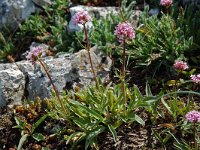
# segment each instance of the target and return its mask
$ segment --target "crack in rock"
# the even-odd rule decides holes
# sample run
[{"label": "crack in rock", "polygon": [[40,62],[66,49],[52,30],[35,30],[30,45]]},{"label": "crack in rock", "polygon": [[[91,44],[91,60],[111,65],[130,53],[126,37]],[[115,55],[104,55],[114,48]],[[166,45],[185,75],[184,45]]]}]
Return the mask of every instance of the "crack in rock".
[{"label": "crack in rock", "polygon": [[[51,98],[52,96],[51,94],[52,88],[51,84],[44,71],[40,64],[37,62],[34,67],[30,62],[26,61],[21,61],[14,64],[15,63],[0,64],[0,107],[6,106],[8,104],[20,104],[24,100],[35,100],[38,96],[42,99],[47,98]],[[91,84],[95,85],[93,75],[90,70],[90,65],[88,59],[87,50],[80,50],[80,51],[67,57],[57,57],[59,58],[48,57],[42,58],[48,69],[54,83],[60,93],[64,91],[73,89],[76,86],[83,87]],[[97,75],[104,81],[109,77],[110,68],[112,62],[110,58],[105,56],[100,52],[96,46],[91,49],[91,54],[94,67]]]}]

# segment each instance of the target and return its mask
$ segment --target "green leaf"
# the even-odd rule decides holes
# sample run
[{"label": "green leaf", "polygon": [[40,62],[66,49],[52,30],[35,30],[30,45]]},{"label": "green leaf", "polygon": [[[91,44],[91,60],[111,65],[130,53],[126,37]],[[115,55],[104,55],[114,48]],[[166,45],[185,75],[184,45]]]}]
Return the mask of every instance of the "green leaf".
[{"label": "green leaf", "polygon": [[158,100],[159,102],[159,98],[156,96],[152,96],[150,97],[145,97],[143,100],[143,105],[146,106],[151,106],[157,102]]},{"label": "green leaf", "polygon": [[194,73],[196,70],[196,68],[192,69],[190,72],[189,70],[189,75],[195,74]]},{"label": "green leaf", "polygon": [[145,123],[140,116],[139,116],[135,114],[135,121],[136,121],[140,124],[144,126],[145,124]]},{"label": "green leaf", "polygon": [[82,129],[85,130],[87,130],[86,125],[89,123],[91,122],[89,122],[85,119],[81,118],[73,118],[73,122]]},{"label": "green leaf", "polygon": [[12,127],[15,128],[19,128],[23,130],[26,124],[26,122],[24,122],[17,117],[14,117],[15,121],[17,125],[17,126]]},{"label": "green leaf", "polygon": [[33,124],[31,132],[32,134],[38,126],[45,120],[48,115],[47,113],[46,115],[42,116],[37,122]]},{"label": "green leaf", "polygon": [[51,150],[47,147],[42,147],[42,150]]},{"label": "green leaf", "polygon": [[117,128],[121,126],[123,122],[122,120],[118,120],[116,121],[111,125],[115,128]]},{"label": "green leaf", "polygon": [[139,89],[135,84],[134,86],[134,95],[137,96],[138,100],[142,100],[143,99],[143,95],[141,93]]},{"label": "green leaf", "polygon": [[83,134],[77,139],[75,143],[74,142],[70,150],[77,150],[77,147],[76,147],[78,143],[85,139],[86,138],[86,134],[85,133]]},{"label": "green leaf", "polygon": [[146,83],[146,89],[145,87],[146,95],[147,96],[153,96],[152,92],[151,91],[150,87],[148,83]]},{"label": "green leaf", "polygon": [[169,80],[166,84],[166,85],[171,86],[176,86],[174,85],[178,84],[176,80]]},{"label": "green leaf", "polygon": [[28,134],[24,134],[21,138],[18,145],[17,150],[21,150],[24,143],[27,139],[29,135]]},{"label": "green leaf", "polygon": [[108,125],[108,127],[110,131],[112,134],[114,140],[116,143],[117,134],[113,126],[112,125]]},{"label": "green leaf", "polygon": [[189,146],[182,143],[175,142],[174,145],[176,148],[176,149],[181,150],[191,150],[191,148]]},{"label": "green leaf", "polygon": [[106,128],[103,126],[99,126],[97,127],[89,133],[86,139],[85,146],[85,150],[87,150],[89,146],[93,141],[96,136],[97,138],[97,135],[103,132]]},{"label": "green leaf", "polygon": [[95,110],[91,108],[89,108],[85,106],[78,102],[72,101],[70,101],[74,104],[78,106],[77,107],[81,110],[86,112],[87,113],[88,113],[95,118],[101,121],[105,120],[104,119],[100,114],[102,114],[100,112]]},{"label": "green leaf", "polygon": [[159,142],[163,144],[163,140],[159,133],[155,132],[153,133],[155,137],[156,137]]},{"label": "green leaf", "polygon": [[84,134],[86,133],[83,132],[76,132],[67,137],[65,137],[65,140],[67,140],[66,145],[70,142],[71,139],[78,136],[79,137],[83,135]]},{"label": "green leaf", "polygon": [[164,139],[163,138],[163,143],[166,144],[172,136],[169,134],[168,133]]},{"label": "green leaf", "polygon": [[39,133],[34,133],[32,136],[35,140],[39,142],[40,141],[45,140],[45,136],[43,134]]},{"label": "green leaf", "polygon": [[163,98],[161,98],[161,101],[166,108],[170,113],[172,116],[173,114],[173,113],[171,109],[168,104],[167,104]]}]

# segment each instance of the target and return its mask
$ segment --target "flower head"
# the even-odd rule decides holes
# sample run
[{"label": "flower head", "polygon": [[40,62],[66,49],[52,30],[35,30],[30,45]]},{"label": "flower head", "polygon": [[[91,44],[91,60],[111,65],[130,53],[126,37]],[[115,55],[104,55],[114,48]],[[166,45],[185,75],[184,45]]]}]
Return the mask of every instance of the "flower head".
[{"label": "flower head", "polygon": [[200,74],[196,74],[198,75],[192,75],[190,76],[192,81],[198,84],[200,84]]},{"label": "flower head", "polygon": [[172,5],[172,0],[161,0],[160,3],[160,5],[167,7],[168,7]]},{"label": "flower head", "polygon": [[187,63],[182,61],[176,60],[173,66],[174,66],[175,69],[183,71],[184,70],[188,69],[189,68]]},{"label": "flower head", "polygon": [[28,61],[29,60],[32,64],[35,64],[35,62],[40,56],[41,58],[42,52],[42,47],[40,46],[36,46],[38,47],[30,47],[30,51],[26,57]]},{"label": "flower head", "polygon": [[121,23],[116,26],[115,34],[117,37],[119,42],[123,42],[123,40],[131,39],[135,38],[135,33],[133,28],[130,23],[124,23],[126,22],[122,23]]},{"label": "flower head", "polygon": [[193,111],[188,112],[185,116],[188,121],[193,122],[199,122],[200,120],[200,112],[196,111],[193,110]]},{"label": "flower head", "polygon": [[92,20],[91,16],[89,15],[87,11],[81,10],[82,11],[78,11],[73,17],[73,21],[74,25],[81,24],[85,24],[87,22],[91,22]]}]

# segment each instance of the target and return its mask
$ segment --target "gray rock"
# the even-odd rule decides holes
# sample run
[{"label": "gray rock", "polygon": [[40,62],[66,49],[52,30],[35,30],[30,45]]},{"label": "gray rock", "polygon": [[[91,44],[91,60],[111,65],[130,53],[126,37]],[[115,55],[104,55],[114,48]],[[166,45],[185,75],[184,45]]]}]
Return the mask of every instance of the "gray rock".
[{"label": "gray rock", "polygon": [[4,106],[9,103],[14,104],[20,104],[23,96],[25,84],[24,75],[20,70],[16,70],[11,67],[9,68],[4,70],[0,70],[0,106]]},{"label": "gray rock", "polygon": [[18,25],[20,23],[31,15],[32,12],[33,14],[36,10],[36,8],[41,7],[45,5],[49,5],[51,4],[50,0],[1,0],[0,3],[0,28],[5,27],[7,27],[15,29]]},{"label": "gray rock", "polygon": [[157,8],[152,8],[154,9],[150,9],[149,14],[150,16],[157,15],[159,14],[160,10]]},{"label": "gray rock", "polygon": [[31,13],[35,11],[35,9],[34,5],[31,0],[2,0],[0,3],[0,28],[4,26],[8,26],[13,27],[17,26],[20,22],[28,17]]},{"label": "gray rock", "polygon": [[[116,7],[93,7],[78,5],[80,6],[71,7],[69,10],[71,15],[71,19],[67,27],[69,32],[79,31],[82,30],[83,26],[81,25],[74,26],[76,25],[74,25],[72,19],[73,21],[73,17],[76,12],[83,10],[88,11],[91,16],[97,18],[95,19],[99,19],[103,17],[104,18],[109,14],[118,15],[119,13],[119,9]],[[138,11],[134,11],[134,12],[130,20],[134,27],[138,26],[137,25],[137,22],[139,18],[139,16],[141,12],[141,11],[136,10]],[[92,27],[92,23],[88,23],[90,24],[87,24],[87,28],[90,29]]]},{"label": "gray rock", "polygon": [[[115,7],[93,7],[78,5],[80,6],[71,7],[69,10],[71,15],[71,19],[68,25],[68,31],[70,32],[79,31],[84,27],[81,25],[74,25],[73,22],[73,17],[76,12],[83,10],[88,11],[90,15],[98,19],[100,19],[102,17],[106,17],[107,14],[111,13],[116,14],[117,12],[117,8]],[[87,29],[90,29],[92,27],[92,23],[87,23],[86,25]]]},{"label": "gray rock", "polygon": [[143,13],[139,10],[135,10],[132,15],[130,21],[130,22],[135,29],[138,25],[139,18],[141,13]]},{"label": "gray rock", "polygon": [[[38,96],[42,98],[42,99],[46,97],[51,97],[52,86],[49,79],[48,79],[44,70],[38,62],[33,66],[30,62],[24,60],[16,63],[17,64],[0,64],[0,106],[4,106],[8,104],[11,100],[13,104],[19,103],[21,99],[25,98],[30,100],[34,100]],[[72,89],[75,85],[84,86],[94,84],[93,75],[90,70],[90,64],[88,58],[88,52],[85,50],[81,50],[76,53],[69,56],[56,58],[52,57],[46,57],[42,59],[46,65],[54,83],[60,93],[64,90]],[[102,78],[103,82],[109,78],[109,71],[111,66],[111,62],[112,62],[110,58],[103,55],[96,47],[91,48],[91,55],[93,63],[97,76]]]}]

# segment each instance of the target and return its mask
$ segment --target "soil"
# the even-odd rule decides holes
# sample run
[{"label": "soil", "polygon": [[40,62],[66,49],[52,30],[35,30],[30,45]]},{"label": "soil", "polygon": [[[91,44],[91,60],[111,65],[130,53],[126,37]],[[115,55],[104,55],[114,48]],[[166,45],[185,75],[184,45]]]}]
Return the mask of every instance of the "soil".
[{"label": "soil", "polygon": [[[164,149],[159,141],[155,137],[153,134],[155,132],[160,132],[166,129],[170,130],[177,137],[181,137],[182,133],[179,127],[176,128],[175,123],[170,116],[161,119],[157,119],[157,123],[153,125],[150,118],[150,115],[143,110],[138,110],[137,112],[145,122],[145,126],[140,125],[139,123],[135,122],[128,124],[122,124],[117,130],[117,139],[118,140],[114,141],[111,132],[104,132],[98,136],[97,142],[100,150],[135,150],[140,149],[151,150],[153,149],[160,150]],[[15,117],[19,118],[27,123],[23,131],[25,133],[31,135],[30,132],[33,125],[40,118],[46,114],[44,110],[47,110],[49,107],[49,101],[41,101],[39,104],[37,100],[34,104],[26,105],[16,106],[12,108],[6,108],[1,110],[0,123],[0,150],[16,150],[19,143],[20,137],[21,139],[22,130],[14,127],[17,125],[16,122]],[[23,150],[41,150],[43,146],[52,150],[69,150],[71,145],[66,145],[66,140],[64,140],[64,136],[70,134],[70,132],[77,129],[77,127],[72,127],[65,121],[61,119],[54,119],[47,117],[39,126],[35,131],[45,136],[45,140],[37,142],[30,135],[27,140],[23,145]],[[166,150],[173,150],[173,137],[167,143]],[[84,149],[84,141],[77,146],[77,150],[81,150]],[[188,141],[190,141],[188,137]],[[184,138],[187,139],[187,137]]]}]

